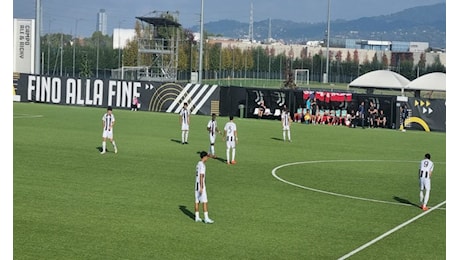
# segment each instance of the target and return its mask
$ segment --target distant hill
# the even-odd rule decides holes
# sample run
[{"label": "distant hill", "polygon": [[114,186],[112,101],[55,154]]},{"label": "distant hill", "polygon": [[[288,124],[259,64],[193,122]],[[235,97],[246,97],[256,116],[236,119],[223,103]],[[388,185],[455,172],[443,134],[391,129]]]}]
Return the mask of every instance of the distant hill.
[{"label": "distant hill", "polygon": [[[431,48],[446,48],[446,3],[439,4],[410,8],[393,14],[371,17],[364,17],[353,20],[332,20],[330,25],[331,33],[330,38],[341,38],[371,40],[406,41],[421,42],[429,42]],[[271,22],[271,38],[278,40],[282,40],[287,43],[300,43],[312,40],[323,40],[325,37],[325,32],[327,27],[327,23],[299,23],[286,20],[274,19]],[[232,20],[220,20],[220,21],[205,23],[204,28],[205,31],[213,34],[236,39],[247,38],[248,33],[249,23],[244,23]],[[257,40],[262,41],[268,38],[270,21],[268,19],[253,23],[254,37]],[[199,31],[199,26],[195,26],[189,29],[193,31]]]}]

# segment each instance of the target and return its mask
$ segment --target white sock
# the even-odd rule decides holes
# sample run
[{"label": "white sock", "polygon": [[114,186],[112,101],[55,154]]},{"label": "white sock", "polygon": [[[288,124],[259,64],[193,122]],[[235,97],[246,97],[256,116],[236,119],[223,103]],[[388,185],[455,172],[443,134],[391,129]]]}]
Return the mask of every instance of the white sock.
[{"label": "white sock", "polygon": [[204,215],[205,219],[209,219],[208,214],[208,212],[204,212]]},{"label": "white sock", "polygon": [[211,145],[210,148],[210,152],[213,156],[215,153],[214,145]]},{"label": "white sock", "polygon": [[236,148],[233,148],[232,151],[232,161],[236,160],[235,159]]},{"label": "white sock", "polygon": [[420,203],[424,203],[424,195],[422,189],[420,192]]},{"label": "white sock", "polygon": [[229,161],[230,157],[230,150],[231,149],[227,148],[226,153],[227,158],[227,162],[230,162],[230,159]]},{"label": "white sock", "polygon": [[195,212],[195,217],[196,219],[200,218],[199,213],[200,212]]},{"label": "white sock", "polygon": [[182,131],[182,143],[186,142],[185,141],[185,131]]},{"label": "white sock", "polygon": [[102,144],[102,151],[106,151],[106,141],[103,141]]},{"label": "white sock", "polygon": [[115,150],[117,150],[117,147],[115,141],[112,141],[112,144]]},{"label": "white sock", "polygon": [[430,194],[430,190],[426,190],[424,200],[424,205],[426,206],[429,199]]},{"label": "white sock", "polygon": [[186,131],[185,134],[185,142],[188,142],[188,131]]},{"label": "white sock", "polygon": [[290,131],[288,131],[288,140],[290,141],[291,140]]},{"label": "white sock", "polygon": [[286,133],[287,132],[283,131],[283,139],[285,142],[286,138]]}]

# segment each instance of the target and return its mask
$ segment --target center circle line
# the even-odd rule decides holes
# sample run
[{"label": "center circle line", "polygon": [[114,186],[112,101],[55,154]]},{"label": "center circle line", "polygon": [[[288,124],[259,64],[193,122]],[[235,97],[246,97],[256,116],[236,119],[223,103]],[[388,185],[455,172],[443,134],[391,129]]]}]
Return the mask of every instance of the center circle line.
[{"label": "center circle line", "polygon": [[337,193],[327,191],[313,188],[300,185],[283,179],[276,174],[276,171],[282,168],[289,166],[303,164],[323,163],[340,162],[400,162],[404,163],[411,162],[416,163],[419,161],[413,161],[391,160],[320,160],[316,161],[312,161],[296,162],[284,164],[276,167],[272,170],[272,176],[280,181],[293,186],[307,190],[335,196],[342,197],[359,200],[374,202],[389,204],[396,205],[413,206],[414,205],[398,202],[392,202],[366,198]]}]

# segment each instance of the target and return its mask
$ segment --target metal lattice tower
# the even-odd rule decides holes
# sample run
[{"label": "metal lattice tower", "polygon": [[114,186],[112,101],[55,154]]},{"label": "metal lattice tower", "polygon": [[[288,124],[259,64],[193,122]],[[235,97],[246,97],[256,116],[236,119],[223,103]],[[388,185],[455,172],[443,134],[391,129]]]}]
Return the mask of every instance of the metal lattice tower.
[{"label": "metal lattice tower", "polygon": [[177,21],[178,12],[159,12],[157,16],[151,17],[150,16],[136,17],[141,23],[141,30],[138,42],[138,69],[138,79],[141,80],[165,82],[173,82],[177,81],[178,60],[178,50],[180,34],[179,29],[181,26]]}]

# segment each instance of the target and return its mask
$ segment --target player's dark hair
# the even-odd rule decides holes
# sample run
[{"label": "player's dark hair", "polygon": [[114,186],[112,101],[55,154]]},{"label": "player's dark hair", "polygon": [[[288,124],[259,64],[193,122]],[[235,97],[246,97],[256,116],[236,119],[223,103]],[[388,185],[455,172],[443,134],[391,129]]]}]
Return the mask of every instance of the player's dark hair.
[{"label": "player's dark hair", "polygon": [[233,115],[230,115],[229,118],[231,120],[233,120],[234,119]]},{"label": "player's dark hair", "polygon": [[428,153],[426,154],[425,155],[426,160],[427,159],[431,159],[431,155]]},{"label": "player's dark hair", "polygon": [[200,158],[203,158],[209,154],[205,151],[201,151],[203,152],[200,152]]},{"label": "player's dark hair", "polygon": [[110,106],[108,106],[107,109],[108,111],[112,111],[112,107]]}]

